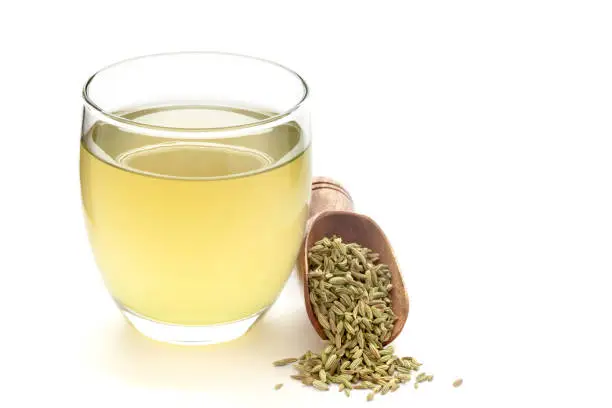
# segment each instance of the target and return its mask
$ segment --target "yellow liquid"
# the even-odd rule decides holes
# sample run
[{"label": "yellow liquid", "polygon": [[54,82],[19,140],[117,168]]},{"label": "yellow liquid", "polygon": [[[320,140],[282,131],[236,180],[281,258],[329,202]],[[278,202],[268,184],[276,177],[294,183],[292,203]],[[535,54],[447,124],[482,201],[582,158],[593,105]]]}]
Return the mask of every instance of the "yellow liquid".
[{"label": "yellow liquid", "polygon": [[[298,126],[292,123],[279,126],[264,133],[237,138],[212,140],[164,139],[126,132],[108,124],[97,124],[83,137],[81,147],[81,185],[88,232],[98,266],[114,299],[123,306],[145,317],[162,322],[187,325],[204,325],[230,322],[250,316],[269,306],[279,293],[293,267],[304,231],[310,187],[310,155],[307,139]],[[270,114],[240,109],[186,106],[143,110],[126,113],[125,117],[144,123],[177,127],[212,127],[260,120]]]}]

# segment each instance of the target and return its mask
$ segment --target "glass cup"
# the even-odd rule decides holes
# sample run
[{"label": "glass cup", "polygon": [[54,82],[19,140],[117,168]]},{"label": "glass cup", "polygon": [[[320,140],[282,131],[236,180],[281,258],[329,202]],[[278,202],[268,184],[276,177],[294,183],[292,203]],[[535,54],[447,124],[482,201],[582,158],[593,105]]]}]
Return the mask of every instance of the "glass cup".
[{"label": "glass cup", "polygon": [[309,115],[305,104],[308,93],[307,85],[298,74],[278,64],[255,58],[231,54],[198,52],[153,55],[124,61],[104,68],[91,77],[85,85],[80,164],[82,197],[87,228],[94,255],[106,286],[124,316],[142,334],[160,341],[184,344],[205,344],[231,340],[244,334],[275,300],[292,270],[303,235],[308,211],[311,172]]}]

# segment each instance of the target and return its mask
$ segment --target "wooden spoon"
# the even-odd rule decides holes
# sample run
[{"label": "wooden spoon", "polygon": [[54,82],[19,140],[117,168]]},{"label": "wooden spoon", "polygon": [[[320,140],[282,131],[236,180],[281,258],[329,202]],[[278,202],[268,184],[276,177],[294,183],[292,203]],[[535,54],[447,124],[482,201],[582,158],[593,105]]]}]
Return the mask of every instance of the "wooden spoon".
[{"label": "wooden spoon", "polygon": [[353,212],[353,202],[349,193],[337,182],[331,179],[320,177],[314,177],[312,183],[311,204],[304,242],[301,247],[297,262],[299,274],[303,282],[305,307],[309,318],[316,331],[323,340],[327,339],[323,329],[316,317],[310,302],[308,280],[308,261],[307,256],[308,250],[320,239],[337,235],[346,243],[355,242],[380,254],[380,262],[388,265],[391,275],[391,282],[393,287],[390,293],[391,307],[398,319],[394,325],[391,337],[384,344],[389,344],[398,336],[405,324],[409,309],[409,299],[405,289],[402,277],[390,244],[381,228],[369,217]]}]

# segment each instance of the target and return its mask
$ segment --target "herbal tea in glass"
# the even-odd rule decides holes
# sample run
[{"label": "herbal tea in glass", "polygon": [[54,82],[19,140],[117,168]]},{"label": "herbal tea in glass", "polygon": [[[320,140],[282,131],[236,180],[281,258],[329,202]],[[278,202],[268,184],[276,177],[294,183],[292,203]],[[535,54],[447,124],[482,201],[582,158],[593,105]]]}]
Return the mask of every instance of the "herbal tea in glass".
[{"label": "herbal tea in glass", "polygon": [[111,66],[94,75],[85,88],[84,128],[81,143],[81,185],[87,228],[96,261],[109,291],[128,320],[145,335],[163,341],[179,343],[211,343],[228,340],[242,335],[275,300],[292,269],[304,231],[310,188],[310,139],[307,116],[303,104],[307,91],[302,79],[291,71],[270,62],[228,54],[204,53],[187,53],[144,57]]}]

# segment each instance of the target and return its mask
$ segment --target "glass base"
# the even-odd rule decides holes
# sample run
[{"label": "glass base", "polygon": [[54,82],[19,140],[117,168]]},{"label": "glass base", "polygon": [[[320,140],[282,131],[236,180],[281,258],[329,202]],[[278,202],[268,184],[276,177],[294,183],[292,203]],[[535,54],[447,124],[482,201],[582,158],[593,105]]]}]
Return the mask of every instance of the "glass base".
[{"label": "glass base", "polygon": [[250,328],[265,312],[267,307],[254,314],[246,318],[228,323],[199,326],[186,326],[161,322],[150,319],[132,311],[118,303],[118,305],[122,313],[133,327],[139,332],[145,336],[154,340],[167,343],[182,345],[202,345],[215,344],[230,341],[238,338],[247,332]]}]

